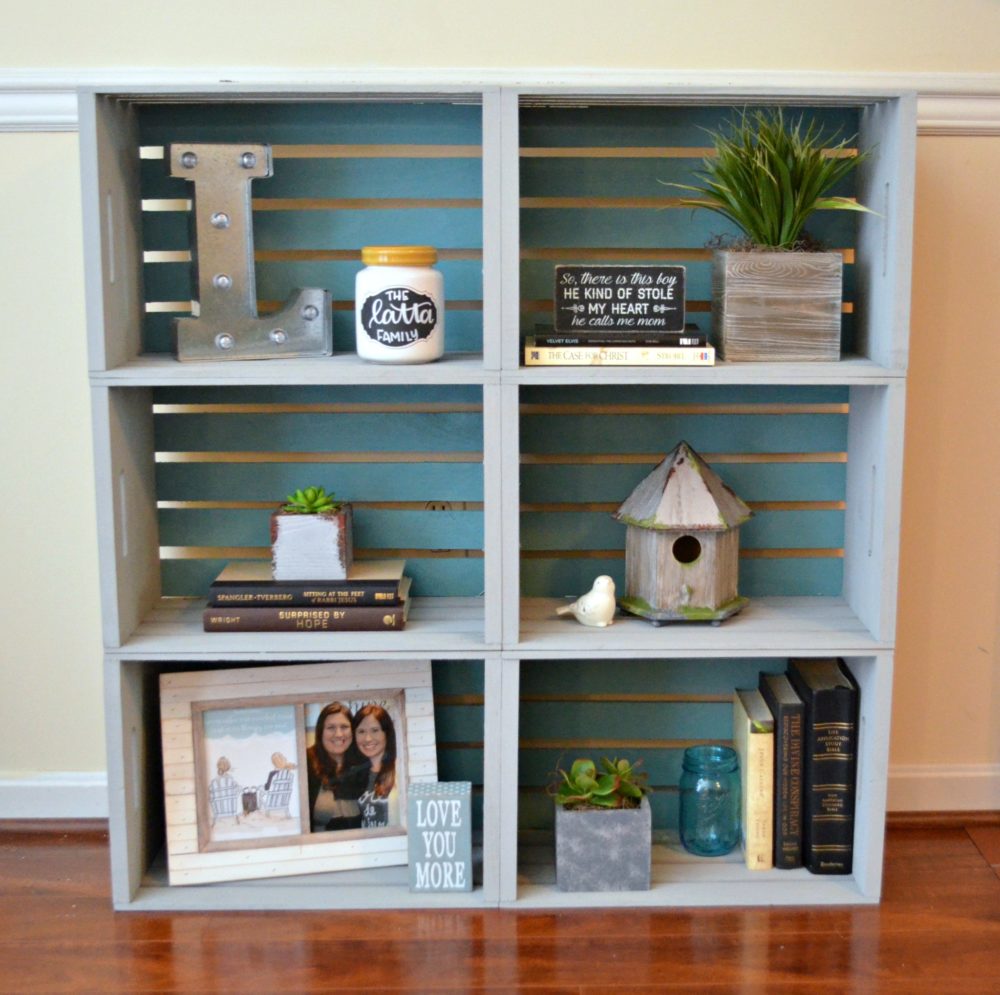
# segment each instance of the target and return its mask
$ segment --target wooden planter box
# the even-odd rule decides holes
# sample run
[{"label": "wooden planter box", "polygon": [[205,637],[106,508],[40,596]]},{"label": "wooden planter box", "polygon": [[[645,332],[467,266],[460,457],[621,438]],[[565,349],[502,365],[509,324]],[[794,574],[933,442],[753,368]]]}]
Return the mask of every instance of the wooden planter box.
[{"label": "wooden planter box", "polygon": [[714,340],[719,356],[727,361],[838,361],[840,357],[842,294],[842,256],[835,252],[749,252],[717,251],[713,257],[712,286],[712,320]]},{"label": "wooden planter box", "polygon": [[651,885],[651,811],[648,799],[644,797],[639,808],[625,809],[566,810],[561,806],[556,807],[555,833],[556,837],[556,882],[559,890],[572,892],[649,890]]},{"label": "wooden planter box", "polygon": [[350,504],[345,504],[337,511],[306,515],[275,511],[271,517],[272,569],[274,580],[346,580],[353,561],[352,526],[352,512]]}]

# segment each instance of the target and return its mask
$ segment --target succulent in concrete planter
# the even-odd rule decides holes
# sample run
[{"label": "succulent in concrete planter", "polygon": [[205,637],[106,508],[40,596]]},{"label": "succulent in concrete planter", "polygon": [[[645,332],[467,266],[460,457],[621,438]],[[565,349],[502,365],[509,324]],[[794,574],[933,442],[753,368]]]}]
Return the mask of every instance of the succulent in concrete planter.
[{"label": "succulent in concrete planter", "polygon": [[271,515],[272,571],[275,580],[346,580],[353,561],[352,512],[350,504],[337,501],[321,487],[307,487],[288,495],[287,502]]},{"label": "succulent in concrete planter", "polygon": [[786,121],[781,109],[743,113],[725,129],[711,133],[715,154],[704,159],[697,175],[700,185],[670,184],[700,196],[682,200],[683,205],[710,210],[729,219],[744,231],[747,240],[713,254],[712,286],[713,337],[720,356],[729,361],[834,361],[839,359],[842,300],[842,260],[839,252],[815,252],[803,226],[816,210],[869,211],[854,199],[830,194],[832,190],[868,156],[849,148],[850,138],[838,141],[814,122]]},{"label": "succulent in concrete planter", "polygon": [[651,812],[648,799],[647,775],[636,771],[638,765],[622,759],[609,760],[604,758],[599,769],[590,759],[577,759],[568,772],[559,769],[560,783],[554,796],[556,804],[556,883],[561,891],[604,891],[649,890],[651,881]]}]

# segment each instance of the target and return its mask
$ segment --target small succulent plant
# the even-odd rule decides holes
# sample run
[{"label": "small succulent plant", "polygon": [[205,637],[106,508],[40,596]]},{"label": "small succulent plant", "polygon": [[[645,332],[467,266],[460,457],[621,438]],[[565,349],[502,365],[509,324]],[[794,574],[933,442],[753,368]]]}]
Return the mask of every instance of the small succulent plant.
[{"label": "small succulent plant", "polygon": [[287,496],[286,503],[281,507],[283,512],[295,514],[315,514],[339,510],[342,503],[335,500],[335,496],[327,493],[323,487],[309,487],[304,490],[300,489]]},{"label": "small succulent plant", "polygon": [[628,760],[601,758],[601,773],[591,759],[577,759],[568,773],[558,768],[557,773],[562,779],[554,796],[556,803],[568,809],[593,807],[598,808],[635,808],[640,805],[642,797],[650,791],[647,773],[636,773],[641,760],[631,764]]}]

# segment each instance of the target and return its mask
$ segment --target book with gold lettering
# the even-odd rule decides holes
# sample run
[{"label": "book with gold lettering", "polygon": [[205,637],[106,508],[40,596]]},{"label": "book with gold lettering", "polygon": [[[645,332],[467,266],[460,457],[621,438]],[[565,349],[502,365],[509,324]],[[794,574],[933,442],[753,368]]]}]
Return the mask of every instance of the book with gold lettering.
[{"label": "book with gold lettering", "polygon": [[205,632],[324,632],[347,631],[398,631],[404,629],[408,617],[410,577],[403,577],[399,585],[399,604],[377,606],[349,606],[339,607],[331,605],[260,607],[230,606],[209,606],[203,612],[203,627]]},{"label": "book with gold lettering", "polygon": [[327,580],[277,581],[273,579],[269,562],[261,560],[231,562],[227,565],[209,587],[209,607],[307,607],[394,606],[402,603],[400,587],[406,562],[402,559],[354,561],[349,569],[347,579],[340,581]]},{"label": "book with gold lettering", "polygon": [[746,866],[751,870],[770,870],[773,866],[773,793],[774,721],[761,693],[756,689],[745,690],[736,689],[733,699],[733,742],[740,761],[741,793],[741,835]]},{"label": "book with gold lettering", "polygon": [[596,345],[563,346],[559,347],[539,345],[533,336],[525,338],[524,353],[524,365],[532,366],[713,366],[715,362],[715,349],[711,346],[698,346],[668,347],[633,345],[612,346]]},{"label": "book with gold lettering", "polygon": [[803,863],[811,872],[819,874],[848,874],[852,870],[858,729],[859,691],[858,686],[841,659],[794,659],[789,662],[788,677],[805,704],[803,832]]}]

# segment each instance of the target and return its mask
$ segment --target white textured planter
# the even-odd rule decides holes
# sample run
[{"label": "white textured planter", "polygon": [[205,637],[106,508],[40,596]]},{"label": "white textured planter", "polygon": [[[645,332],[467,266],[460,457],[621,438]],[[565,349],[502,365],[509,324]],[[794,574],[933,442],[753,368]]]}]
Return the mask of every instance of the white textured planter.
[{"label": "white textured planter", "polygon": [[714,342],[720,357],[727,361],[836,361],[840,360],[843,262],[839,252],[756,252],[716,251],[713,256],[712,289],[712,321]]},{"label": "white textured planter", "polygon": [[621,809],[567,810],[557,804],[555,825],[556,845],[556,882],[559,890],[576,892],[649,890],[651,883],[651,810],[648,799],[644,797],[639,808]]},{"label": "white textured planter", "polygon": [[352,512],[350,504],[344,504],[338,511],[313,514],[298,514],[276,511],[271,515],[272,572],[275,580],[346,580],[353,561],[352,526]]}]

